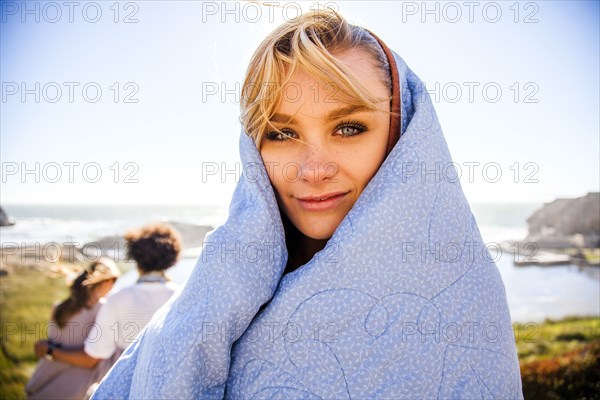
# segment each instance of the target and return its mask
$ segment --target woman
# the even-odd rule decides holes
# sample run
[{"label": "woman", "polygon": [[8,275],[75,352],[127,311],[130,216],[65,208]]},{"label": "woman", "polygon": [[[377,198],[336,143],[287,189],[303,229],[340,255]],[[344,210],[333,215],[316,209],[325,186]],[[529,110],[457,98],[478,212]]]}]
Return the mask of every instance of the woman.
[{"label": "woman", "polygon": [[234,193],[227,222],[209,235],[197,265],[184,290],[157,313],[137,343],[129,347],[100,386],[95,398],[413,398],[522,398],[519,370],[504,288],[497,269],[486,250],[456,175],[451,175],[451,160],[433,106],[419,79],[400,58],[367,30],[351,25],[334,12],[309,12],[279,27],[261,43],[250,62],[242,92],[242,133],[239,145],[245,173]]},{"label": "woman", "polygon": [[34,349],[36,356],[41,358],[31,378],[25,388],[28,398],[33,399],[82,399],[85,395],[88,388],[99,376],[107,370],[107,365],[101,363],[92,368],[71,365],[55,359],[54,354],[55,349],[81,349],[89,331],[93,330],[97,314],[106,295],[112,288],[120,273],[113,261],[107,258],[100,258],[79,274],[70,286],[70,296],[54,307],[51,321],[48,326],[48,340],[40,341],[35,344]]}]

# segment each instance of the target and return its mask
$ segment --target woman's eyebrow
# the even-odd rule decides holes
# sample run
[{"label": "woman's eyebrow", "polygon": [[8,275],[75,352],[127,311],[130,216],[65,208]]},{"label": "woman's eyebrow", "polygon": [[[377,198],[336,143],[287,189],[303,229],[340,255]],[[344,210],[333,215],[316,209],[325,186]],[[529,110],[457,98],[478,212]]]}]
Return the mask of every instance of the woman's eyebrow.
[{"label": "woman's eyebrow", "polygon": [[283,124],[287,123],[296,125],[297,123],[296,119],[292,116],[285,114],[274,114],[269,120],[269,122],[281,123]]},{"label": "woman's eyebrow", "polygon": [[[325,115],[324,119],[329,120],[334,120],[345,117],[352,114],[359,112],[369,111],[373,111],[372,109],[364,105],[351,105],[339,108],[331,111]],[[292,116],[285,114],[274,114],[269,120],[270,122],[283,123],[293,124],[297,124],[296,119]]]},{"label": "woman's eyebrow", "polygon": [[333,110],[326,115],[324,119],[332,120],[339,119],[358,112],[369,111],[374,111],[365,105],[350,105],[348,106]]}]

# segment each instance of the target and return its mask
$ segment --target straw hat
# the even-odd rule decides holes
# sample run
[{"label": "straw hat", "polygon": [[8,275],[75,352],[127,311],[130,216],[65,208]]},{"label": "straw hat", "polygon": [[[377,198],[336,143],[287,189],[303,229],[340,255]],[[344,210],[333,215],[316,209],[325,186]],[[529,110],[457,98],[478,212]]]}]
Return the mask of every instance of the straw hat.
[{"label": "straw hat", "polygon": [[101,257],[100,259],[90,264],[87,268],[88,273],[87,278],[83,281],[83,285],[87,286],[99,283],[106,280],[118,278],[121,274],[119,270],[114,261],[109,258],[105,257]]}]

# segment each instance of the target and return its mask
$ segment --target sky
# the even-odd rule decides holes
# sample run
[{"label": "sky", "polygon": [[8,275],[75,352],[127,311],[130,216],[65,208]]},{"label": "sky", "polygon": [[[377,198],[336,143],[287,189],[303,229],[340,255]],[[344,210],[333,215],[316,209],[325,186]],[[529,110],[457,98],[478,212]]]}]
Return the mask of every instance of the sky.
[{"label": "sky", "polygon": [[468,200],[475,203],[549,202],[558,197],[577,197],[600,189],[600,50],[600,3],[592,1],[423,2],[419,1],[269,2],[151,1],[1,2],[0,51],[0,75],[2,86],[0,109],[0,161],[2,170],[0,204],[228,204],[239,175],[239,102],[240,86],[251,55],[263,39],[280,23],[317,7],[333,7],[353,23],[369,28],[390,46],[425,83],[432,99]]}]

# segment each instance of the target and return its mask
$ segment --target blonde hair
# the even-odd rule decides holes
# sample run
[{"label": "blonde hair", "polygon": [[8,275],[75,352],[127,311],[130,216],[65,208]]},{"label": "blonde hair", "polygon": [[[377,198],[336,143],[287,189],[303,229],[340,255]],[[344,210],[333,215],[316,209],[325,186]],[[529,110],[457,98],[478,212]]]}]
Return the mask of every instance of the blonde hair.
[{"label": "blonde hair", "polygon": [[283,96],[286,85],[295,71],[301,67],[321,81],[330,83],[335,91],[339,100],[349,104],[365,106],[372,109],[377,108],[376,103],[383,101],[371,96],[369,92],[352,73],[333,55],[352,50],[361,50],[372,56],[380,70],[382,82],[392,91],[392,82],[388,60],[377,40],[364,28],[350,24],[344,18],[334,11],[326,9],[306,13],[279,26],[263,41],[253,55],[248,67],[242,88],[240,103],[241,109],[240,119],[245,131],[259,147],[263,134],[271,128],[270,121]]}]

